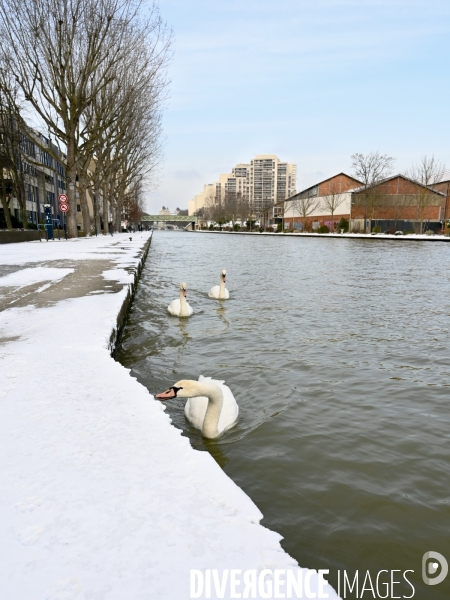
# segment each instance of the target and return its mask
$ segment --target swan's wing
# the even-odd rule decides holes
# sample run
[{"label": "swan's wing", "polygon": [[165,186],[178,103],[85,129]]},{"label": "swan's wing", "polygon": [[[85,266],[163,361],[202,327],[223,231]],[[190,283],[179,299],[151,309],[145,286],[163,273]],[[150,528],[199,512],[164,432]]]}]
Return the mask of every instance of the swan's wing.
[{"label": "swan's wing", "polygon": [[205,416],[208,404],[208,398],[201,396],[200,397],[190,398],[187,400],[184,411],[187,419],[192,425],[198,429],[202,429]]},{"label": "swan's wing", "polygon": [[225,289],[225,299],[229,299],[230,296],[229,291],[228,289]]},{"label": "swan's wing", "polygon": [[180,300],[178,299],[174,299],[170,304],[167,309],[169,313],[175,316],[179,316],[179,314],[181,310]]},{"label": "swan's wing", "polygon": [[187,304],[187,308],[189,316],[191,316],[193,313],[194,312],[191,306],[187,303],[185,304]]},{"label": "swan's wing", "polygon": [[218,385],[220,387],[223,383],[224,385],[224,381],[220,380],[216,380],[210,377],[206,377],[202,375],[200,375],[198,379],[198,381],[202,381],[214,383]]},{"label": "swan's wing", "polygon": [[218,299],[219,297],[220,286],[216,285],[211,288],[208,294],[209,297],[212,298]]},{"label": "swan's wing", "polygon": [[218,429],[220,433],[232,427],[235,423],[238,417],[239,412],[239,408],[235,399],[229,387],[220,382],[214,381],[218,384],[220,383],[220,385],[223,395],[223,405],[220,417],[219,418]]}]

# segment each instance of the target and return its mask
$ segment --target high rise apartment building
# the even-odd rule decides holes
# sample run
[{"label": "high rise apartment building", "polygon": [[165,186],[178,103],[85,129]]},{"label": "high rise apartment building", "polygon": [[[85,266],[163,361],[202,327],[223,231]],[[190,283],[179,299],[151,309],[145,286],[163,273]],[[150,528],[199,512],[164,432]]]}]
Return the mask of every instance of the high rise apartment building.
[{"label": "high rise apartment building", "polygon": [[275,203],[285,199],[296,193],[296,165],[290,163],[282,162],[274,155],[258,155],[251,162],[251,191],[255,214],[260,214],[267,208]]},{"label": "high rise apartment building", "polygon": [[214,203],[216,204],[230,197],[249,202],[253,208],[253,212],[258,218],[263,211],[275,203],[290,197],[296,193],[296,165],[294,164],[280,161],[276,155],[257,155],[249,164],[241,163],[234,167],[231,174],[222,174],[216,182],[204,186],[204,190],[189,202],[189,215],[193,214],[199,209]]}]

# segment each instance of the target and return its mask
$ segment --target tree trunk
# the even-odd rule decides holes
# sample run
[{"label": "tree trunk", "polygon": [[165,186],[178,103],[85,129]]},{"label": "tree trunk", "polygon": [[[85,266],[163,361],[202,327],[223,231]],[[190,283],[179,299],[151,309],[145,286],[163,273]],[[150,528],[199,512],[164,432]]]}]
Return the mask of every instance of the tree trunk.
[{"label": "tree trunk", "polygon": [[10,230],[12,229],[11,216],[11,214],[9,208],[9,200],[8,202],[2,194],[1,200],[5,218],[7,229]]},{"label": "tree trunk", "polygon": [[94,226],[96,234],[101,231],[100,222],[99,205],[98,198],[97,194],[93,193],[92,189],[88,188],[87,192],[90,196],[92,202],[93,208],[94,218],[93,216],[94,222]]},{"label": "tree trunk", "polygon": [[91,227],[92,227],[88,203],[86,195],[86,190],[87,186],[86,179],[86,173],[84,170],[79,172],[79,188],[80,202],[82,214],[83,222],[83,227],[86,236],[91,236]]},{"label": "tree trunk", "polygon": [[107,181],[103,181],[103,185],[103,232],[106,236],[109,232],[109,229],[108,224],[109,226],[108,217],[108,197],[107,190],[108,186]]},{"label": "tree trunk", "polygon": [[68,182],[67,191],[69,211],[66,213],[67,217],[67,233],[69,238],[73,238],[78,236],[76,218],[76,187],[75,189],[76,176],[75,147],[76,143],[75,138],[75,130],[69,133],[67,147],[67,166],[66,173]]},{"label": "tree trunk", "polygon": [[18,203],[19,201],[20,210],[22,218],[22,225],[23,229],[28,229],[28,219],[26,209],[26,202],[25,187],[23,181],[20,181],[17,192],[18,192],[17,197]]}]

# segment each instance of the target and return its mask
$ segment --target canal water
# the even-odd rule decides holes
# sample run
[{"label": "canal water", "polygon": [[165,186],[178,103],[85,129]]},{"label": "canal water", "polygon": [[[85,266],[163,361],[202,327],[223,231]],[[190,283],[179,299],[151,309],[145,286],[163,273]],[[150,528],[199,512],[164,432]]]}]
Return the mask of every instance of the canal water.
[{"label": "canal water", "polygon": [[[304,567],[330,570],[330,582],[337,589],[337,573],[364,576],[368,570],[373,581],[381,570],[395,571],[392,597],[412,596],[412,589],[403,578],[404,570],[415,589],[414,598],[440,600],[450,598],[450,575],[440,585],[428,586],[422,581],[422,556],[429,550],[441,553],[450,563],[450,244],[403,241],[227,235],[156,231],[117,357],[151,393],[161,392],[180,379],[197,379],[201,374],[226,381],[240,405],[240,421],[217,441],[207,441],[184,419],[183,399],[165,403],[175,426],[183,430],[194,448],[211,453],[226,473],[250,496],[264,514],[262,524],[282,534],[284,548]],[[179,319],[166,313],[168,304],[178,296],[180,282],[187,282],[188,300],[195,312],[190,319]],[[207,294],[210,287],[219,283],[219,273],[226,268],[229,301],[210,300]],[[387,581],[391,574],[383,573],[378,581]],[[375,597],[367,590],[362,598]]]}]

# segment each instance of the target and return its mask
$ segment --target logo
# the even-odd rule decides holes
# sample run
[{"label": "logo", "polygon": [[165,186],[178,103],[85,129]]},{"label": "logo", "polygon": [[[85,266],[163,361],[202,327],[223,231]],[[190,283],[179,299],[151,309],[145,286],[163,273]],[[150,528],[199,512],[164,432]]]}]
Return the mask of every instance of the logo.
[{"label": "logo", "polygon": [[[429,551],[423,555],[422,564],[422,577],[425,584],[430,585],[436,585],[444,581],[448,573],[448,564],[446,559],[439,552]],[[437,576],[433,576],[437,574]]]}]

